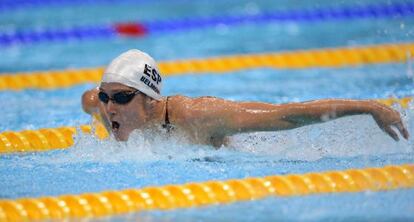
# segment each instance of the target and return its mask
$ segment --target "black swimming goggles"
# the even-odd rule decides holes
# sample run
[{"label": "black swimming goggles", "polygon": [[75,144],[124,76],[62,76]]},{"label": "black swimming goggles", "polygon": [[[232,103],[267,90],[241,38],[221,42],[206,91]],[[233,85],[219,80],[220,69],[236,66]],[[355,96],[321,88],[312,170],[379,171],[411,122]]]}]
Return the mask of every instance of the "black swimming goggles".
[{"label": "black swimming goggles", "polygon": [[106,93],[101,91],[98,93],[98,97],[100,101],[106,104],[107,103],[108,103],[110,99],[113,103],[120,104],[126,104],[130,102],[134,97],[135,95],[140,93],[141,92],[137,90],[133,92],[120,92],[113,94],[112,98],[107,94]]}]

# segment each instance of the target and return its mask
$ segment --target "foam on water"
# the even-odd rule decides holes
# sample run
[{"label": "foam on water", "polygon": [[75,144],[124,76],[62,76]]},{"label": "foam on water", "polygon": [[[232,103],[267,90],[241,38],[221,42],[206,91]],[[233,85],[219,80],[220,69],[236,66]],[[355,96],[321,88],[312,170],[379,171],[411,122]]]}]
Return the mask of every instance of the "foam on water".
[{"label": "foam on water", "polygon": [[75,145],[59,158],[51,160],[44,160],[47,162],[61,163],[80,162],[101,162],[106,163],[128,161],[133,161],[140,162],[144,161],[175,160],[199,158],[207,155],[213,151],[212,147],[198,145],[198,147],[187,142],[183,136],[177,135],[177,137],[169,137],[163,133],[159,134],[155,134],[151,131],[144,131],[136,130],[130,135],[130,139],[126,142],[118,142],[112,137],[106,140],[102,141],[93,137],[88,134],[81,134],[75,139]]}]

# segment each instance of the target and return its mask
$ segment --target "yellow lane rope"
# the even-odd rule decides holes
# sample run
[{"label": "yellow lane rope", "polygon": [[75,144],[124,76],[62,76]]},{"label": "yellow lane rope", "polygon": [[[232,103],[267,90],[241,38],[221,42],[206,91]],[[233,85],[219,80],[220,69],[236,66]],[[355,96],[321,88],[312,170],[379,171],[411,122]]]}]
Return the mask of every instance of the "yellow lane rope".
[{"label": "yellow lane rope", "polygon": [[[386,44],[370,46],[306,50],[276,53],[242,55],[238,55],[201,59],[195,59],[160,62],[159,67],[164,76],[168,76],[189,73],[193,74],[198,73],[222,73],[255,68],[272,68],[279,69],[300,68],[323,67],[340,67],[379,63],[401,62],[405,61],[409,56],[414,54],[414,43],[397,43],[395,44]],[[100,81],[103,71],[103,67],[95,68],[71,70],[52,71],[25,73],[12,73],[0,75],[0,90],[20,90],[29,88],[46,89],[65,87],[73,86],[73,85]]]},{"label": "yellow lane rope", "polygon": [[[74,139],[73,138],[77,131],[75,127],[61,127],[57,128],[52,128],[36,130],[24,130],[19,132],[7,131],[0,133],[0,153],[25,152],[44,151],[54,149],[59,149],[71,147],[74,143]],[[402,108],[407,108],[408,104],[412,101],[412,97],[400,98],[402,99],[390,98],[377,100],[380,102],[390,106],[398,103]],[[97,137],[102,139],[108,137],[108,133],[103,125],[98,121],[94,121],[95,130],[95,134]],[[92,127],[88,125],[84,125],[79,127],[83,133],[89,133],[92,131]]]},{"label": "yellow lane rope", "polygon": [[143,211],[143,210],[184,208],[215,204],[224,204],[239,201],[254,200],[274,196],[297,196],[314,194],[371,191],[379,191],[414,187],[414,164],[385,166],[381,168],[351,169],[343,171],[331,171],[319,173],[310,173],[299,175],[281,175],[258,178],[235,179],[224,181],[213,181],[175,185],[169,185],[157,187],[150,187],[139,189],[131,189],[119,191],[107,191],[100,193],[88,193],[77,195],[66,195],[55,197],[25,198],[14,200],[0,200],[0,222],[7,221],[59,220],[71,218],[71,219],[92,218]]},{"label": "yellow lane rope", "polygon": [[[60,149],[67,148],[71,147],[74,143],[74,137],[77,133],[77,129],[74,127],[60,127],[58,128],[47,128],[36,130],[25,130],[18,132],[11,131],[7,131],[0,133],[0,153],[25,152],[30,152],[45,151],[55,149]],[[95,126],[95,134],[98,138],[103,139],[109,136],[108,132],[106,130],[102,124],[98,123]],[[83,125],[78,128],[84,133],[92,133],[92,126],[88,125]]]}]

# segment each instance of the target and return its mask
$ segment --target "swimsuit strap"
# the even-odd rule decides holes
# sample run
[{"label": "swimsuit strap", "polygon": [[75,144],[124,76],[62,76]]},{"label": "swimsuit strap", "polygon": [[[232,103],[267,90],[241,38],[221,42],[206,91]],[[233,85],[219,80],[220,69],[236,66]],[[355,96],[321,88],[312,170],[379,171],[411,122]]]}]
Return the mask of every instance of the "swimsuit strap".
[{"label": "swimsuit strap", "polygon": [[165,120],[164,124],[162,124],[162,127],[168,131],[166,132],[170,132],[173,127],[170,122],[169,120],[168,111],[168,101],[169,97],[167,95],[166,101],[166,105]]},{"label": "swimsuit strap", "polygon": [[166,102],[166,110],[165,117],[165,121],[164,125],[169,125],[170,123],[168,113],[168,101],[169,97],[167,95]]}]

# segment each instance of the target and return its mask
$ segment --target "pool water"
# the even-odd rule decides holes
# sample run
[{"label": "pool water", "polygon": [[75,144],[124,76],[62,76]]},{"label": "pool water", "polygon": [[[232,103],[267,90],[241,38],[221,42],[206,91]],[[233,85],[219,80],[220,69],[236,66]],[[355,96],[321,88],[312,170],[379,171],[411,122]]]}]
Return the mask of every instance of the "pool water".
[{"label": "pool water", "polygon": [[[77,135],[73,148],[37,153],[21,153],[0,155],[0,198],[38,197],[48,195],[74,194],[200,181],[349,169],[409,163],[414,163],[414,139],[394,141],[380,130],[370,116],[352,116],[324,123],[281,132],[261,132],[232,136],[230,146],[217,150],[208,146],[188,144],[181,138],[166,138],[162,135],[149,137],[149,132],[136,131],[128,143],[119,143],[113,140],[101,141],[87,135]],[[223,25],[202,29],[152,34],[139,38],[113,38],[46,42],[0,46],[0,69],[2,73],[102,66],[120,53],[131,48],[139,48],[161,61],[226,55],[388,43],[410,42],[414,39],[414,16],[398,16],[390,18],[336,19],[313,22],[274,22],[257,24]],[[210,73],[165,77],[163,95],[181,94],[193,97],[209,95],[237,101],[251,100],[274,103],[296,102],[327,98],[368,99],[394,97],[411,97],[414,93],[411,63],[395,63],[342,68],[319,68],[290,70],[262,69],[245,70],[218,75]],[[0,13],[0,33],[16,30],[66,27],[130,21],[150,21],[194,17],[245,14],[276,10],[305,9],[373,4],[389,4],[390,1],[263,1],[243,1],[227,0],[218,2],[204,1],[101,1],[77,2],[18,7]],[[414,189],[402,189],[397,191],[319,195],[285,198],[272,198],[190,209],[144,212],[107,218],[114,221],[134,220],[153,221],[264,221],[287,220],[328,221],[368,220],[403,221],[414,220]],[[3,112],[0,116],[0,131],[31,129],[89,124],[92,120],[81,110],[80,97],[84,91],[96,85],[84,84],[68,88],[45,90],[1,91],[0,96]],[[395,106],[401,113],[409,131],[414,135],[414,103],[406,109]]]}]

